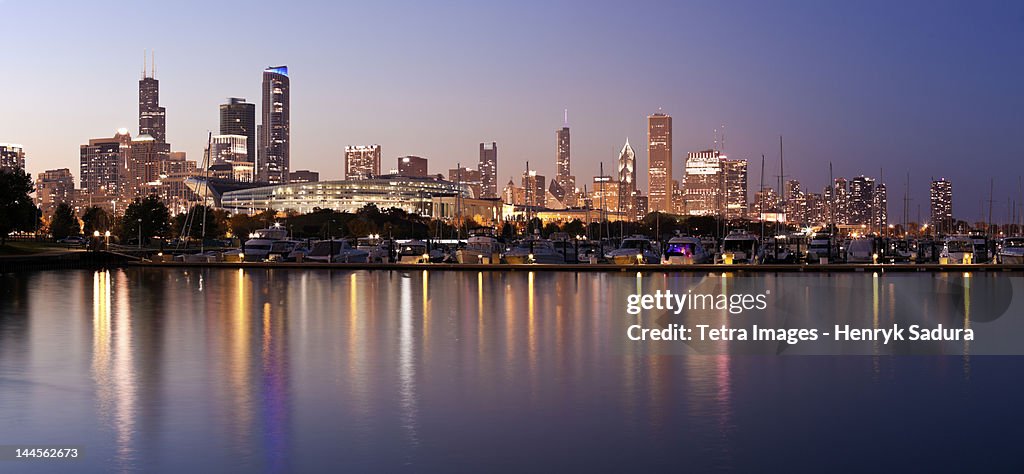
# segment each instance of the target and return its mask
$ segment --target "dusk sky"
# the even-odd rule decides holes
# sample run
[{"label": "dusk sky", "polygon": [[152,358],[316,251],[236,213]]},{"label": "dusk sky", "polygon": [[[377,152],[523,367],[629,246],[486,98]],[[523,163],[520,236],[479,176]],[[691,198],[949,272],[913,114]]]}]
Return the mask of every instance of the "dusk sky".
[{"label": "dusk sky", "polygon": [[90,138],[112,136],[119,126],[137,133],[137,86],[145,50],[155,50],[162,105],[167,109],[167,138],[173,149],[200,160],[208,130],[217,133],[219,104],[234,96],[258,103],[262,68],[287,64],[292,84],[292,169],[318,169],[322,179],[341,179],[344,145],[381,143],[384,170],[395,167],[395,157],[410,154],[429,157],[431,172],[444,172],[458,162],[476,167],[479,141],[498,141],[500,185],[529,165],[549,177],[554,175],[555,133],[567,108],[572,135],[572,170],[579,184],[590,181],[602,160],[610,170],[627,136],[637,153],[641,189],[647,190],[646,116],[660,109],[674,117],[674,168],[680,178],[686,152],[711,147],[714,129],[725,123],[725,151],[730,157],[750,159],[750,194],[758,188],[761,153],[767,155],[766,183],[774,184],[778,169],[778,136],[785,136],[786,173],[817,193],[825,185],[831,160],[835,176],[883,175],[889,187],[890,222],[902,221],[905,173],[911,175],[911,219],[928,214],[928,179],[945,175],[954,181],[954,215],[973,220],[986,215],[990,178],[995,178],[995,216],[1005,221],[1008,199],[1018,199],[1018,177],[1024,173],[1024,2],[1011,2],[549,2],[369,2],[336,4],[324,2],[72,2],[0,0],[4,93],[0,141],[24,144],[29,172],[68,167],[79,179],[78,147]]}]

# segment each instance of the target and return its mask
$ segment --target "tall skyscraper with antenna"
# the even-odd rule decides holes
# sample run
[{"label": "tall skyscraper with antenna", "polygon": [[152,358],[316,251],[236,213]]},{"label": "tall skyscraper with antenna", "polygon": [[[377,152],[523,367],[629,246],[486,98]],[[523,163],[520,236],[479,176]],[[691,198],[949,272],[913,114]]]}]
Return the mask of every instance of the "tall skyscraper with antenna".
[{"label": "tall skyscraper with antenna", "polygon": [[159,105],[159,82],[155,77],[155,54],[153,52],[149,66],[151,68],[148,72],[145,54],[142,75],[139,84],[139,135],[149,135],[158,143],[166,143],[166,135],[165,108]]},{"label": "tall skyscraper with antenna", "polygon": [[554,181],[558,185],[551,187],[559,192],[553,193],[557,198],[564,201],[567,196],[574,195],[575,191],[575,178],[571,172],[570,131],[567,121],[567,109],[564,116],[563,128],[556,130],[556,173]]}]

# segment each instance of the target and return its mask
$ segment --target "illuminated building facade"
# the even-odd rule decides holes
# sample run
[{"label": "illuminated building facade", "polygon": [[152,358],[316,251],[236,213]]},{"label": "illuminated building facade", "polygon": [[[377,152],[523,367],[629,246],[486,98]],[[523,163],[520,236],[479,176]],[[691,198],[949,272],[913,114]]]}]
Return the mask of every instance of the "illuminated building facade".
[{"label": "illuminated building facade", "polygon": [[257,167],[261,181],[276,184],[288,182],[290,166],[290,82],[287,65],[267,68],[263,71],[261,124],[259,128],[259,154]]},{"label": "illuminated building facade", "polygon": [[347,146],[345,150],[345,177],[347,180],[370,179],[381,175],[380,169],[381,157],[381,145],[373,144],[375,145],[367,145]]},{"label": "illuminated building facade", "polygon": [[651,212],[672,212],[673,173],[672,168],[672,117],[662,113],[657,113],[648,117],[648,188],[649,207]]}]

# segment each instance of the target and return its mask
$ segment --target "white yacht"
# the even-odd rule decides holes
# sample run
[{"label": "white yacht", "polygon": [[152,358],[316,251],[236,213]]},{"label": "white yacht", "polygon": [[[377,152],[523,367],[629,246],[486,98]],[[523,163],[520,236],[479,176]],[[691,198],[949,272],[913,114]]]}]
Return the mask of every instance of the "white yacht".
[{"label": "white yacht", "polygon": [[1009,237],[1002,240],[999,251],[997,255],[998,263],[1014,265],[1024,265],[1024,237]]},{"label": "white yacht", "polygon": [[244,242],[242,250],[246,261],[263,261],[269,256],[271,249],[273,243],[279,241],[288,239],[288,231],[279,225],[275,223],[273,227],[257,230],[251,234],[249,239]]},{"label": "white yacht", "polygon": [[301,245],[305,245],[305,241],[291,240],[280,240],[272,243],[266,259],[269,261],[287,261],[296,248]]},{"label": "white yacht", "polygon": [[423,241],[414,239],[404,243],[400,243],[398,247],[398,255],[397,259],[398,263],[415,264],[430,262],[430,256],[427,248],[427,244]]},{"label": "white yacht", "polygon": [[611,263],[620,264],[660,263],[661,259],[661,254],[651,240],[643,236],[637,235],[623,239],[619,247],[607,253],[605,256]]},{"label": "white yacht", "polygon": [[375,235],[371,235],[366,237],[357,238],[356,249],[368,251],[368,262],[373,263],[381,263],[387,260],[387,250],[379,236]]},{"label": "white yacht", "polygon": [[498,263],[503,247],[492,232],[474,232],[469,237],[466,246],[456,251],[456,256],[458,263]]},{"label": "white yacht", "polygon": [[666,250],[661,263],[668,264],[700,264],[711,263],[713,259],[713,254],[707,251],[700,239],[695,237],[677,236],[672,238],[668,241]]},{"label": "white yacht", "polygon": [[816,233],[811,238],[809,242],[806,257],[807,262],[815,264],[822,262],[823,260],[827,262],[832,259],[836,258],[838,252],[833,242],[831,234],[825,233]]},{"label": "white yacht", "polygon": [[341,239],[334,239],[330,240],[324,240],[315,242],[309,252],[303,259],[315,262],[340,263],[367,263],[369,254],[367,251],[353,248],[347,240]]},{"label": "white yacht", "polygon": [[503,257],[506,263],[511,264],[527,264],[531,263],[546,264],[560,264],[565,263],[565,257],[556,250],[552,242],[547,240],[534,237],[522,240],[513,248],[506,252]]},{"label": "white yacht", "polygon": [[742,230],[734,230],[728,234],[722,242],[721,257],[724,262],[727,257],[731,257],[733,263],[750,263],[755,258],[758,246],[758,239],[757,237]]},{"label": "white yacht", "polygon": [[970,237],[962,235],[954,235],[946,238],[940,256],[940,263],[944,258],[946,262],[952,264],[959,264],[973,262],[974,250],[974,241]]}]

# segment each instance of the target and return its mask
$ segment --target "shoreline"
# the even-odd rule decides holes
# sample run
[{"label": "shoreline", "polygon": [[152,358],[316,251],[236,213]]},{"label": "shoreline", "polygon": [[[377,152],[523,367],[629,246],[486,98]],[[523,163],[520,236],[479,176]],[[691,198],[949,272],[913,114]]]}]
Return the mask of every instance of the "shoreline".
[{"label": "shoreline", "polygon": [[976,264],[764,264],[742,264],[730,265],[716,264],[682,265],[644,264],[619,265],[615,264],[456,264],[442,263],[420,264],[385,263],[330,263],[258,262],[160,262],[140,261],[126,262],[128,266],[152,268],[231,268],[302,269],[396,270],[481,271],[509,271],[624,272],[659,273],[703,273],[712,272],[745,273],[816,273],[917,272],[940,273],[963,272],[1024,272],[1024,265]]}]

